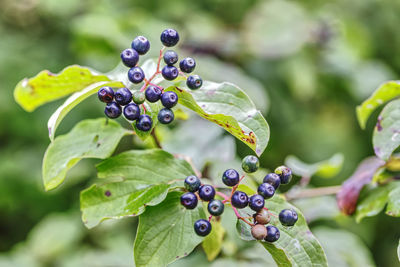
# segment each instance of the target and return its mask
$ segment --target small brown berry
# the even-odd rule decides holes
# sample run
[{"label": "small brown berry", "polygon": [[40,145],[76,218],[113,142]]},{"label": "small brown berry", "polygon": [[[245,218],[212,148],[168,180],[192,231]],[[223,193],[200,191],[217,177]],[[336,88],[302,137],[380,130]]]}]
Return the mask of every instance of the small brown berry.
[{"label": "small brown berry", "polygon": [[270,216],[267,210],[263,209],[258,212],[259,213],[254,214],[254,218],[257,223],[264,225],[269,223],[270,221]]},{"label": "small brown berry", "polygon": [[251,228],[251,233],[254,238],[258,240],[263,240],[267,235],[267,230],[265,226],[261,224],[257,224]]}]

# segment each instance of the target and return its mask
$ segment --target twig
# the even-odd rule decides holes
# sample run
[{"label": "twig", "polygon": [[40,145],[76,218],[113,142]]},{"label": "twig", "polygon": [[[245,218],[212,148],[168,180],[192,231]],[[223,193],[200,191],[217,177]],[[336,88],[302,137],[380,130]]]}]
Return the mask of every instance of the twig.
[{"label": "twig", "polygon": [[162,149],[162,147],[160,142],[157,136],[156,135],[154,128],[151,133],[151,137],[152,136],[155,143],[158,148]]},{"label": "twig", "polygon": [[328,187],[323,187],[310,189],[306,189],[295,191],[291,191],[286,194],[285,195],[286,199],[289,200],[304,198],[308,198],[327,195],[337,194],[341,188],[341,186],[330,186]]}]

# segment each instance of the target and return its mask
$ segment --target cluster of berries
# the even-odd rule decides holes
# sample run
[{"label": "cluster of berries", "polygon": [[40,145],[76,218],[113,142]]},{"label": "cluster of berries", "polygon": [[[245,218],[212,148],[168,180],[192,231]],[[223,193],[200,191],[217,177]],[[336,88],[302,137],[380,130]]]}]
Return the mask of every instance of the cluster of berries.
[{"label": "cluster of berries", "polygon": [[[174,120],[174,114],[171,109],[178,103],[178,97],[176,93],[171,91],[166,91],[161,87],[150,82],[160,73],[165,80],[171,81],[175,79],[180,75],[186,78],[186,83],[187,87],[193,90],[199,89],[202,85],[202,78],[198,75],[191,75],[187,77],[184,73],[191,73],[195,69],[196,63],[193,58],[187,57],[180,61],[179,65],[180,71],[174,66],[178,61],[178,54],[172,50],[168,50],[164,52],[164,48],[175,46],[179,40],[179,35],[177,31],[173,29],[167,29],[162,32],[160,39],[164,47],[161,49],[156,72],[150,77],[146,79],[144,71],[138,66],[139,56],[147,53],[150,48],[150,43],[147,38],[143,36],[139,36],[134,39],[130,48],[124,50],[121,54],[121,59],[124,65],[130,68],[128,72],[128,79],[134,84],[138,84],[144,81],[144,84],[140,90],[132,92],[127,88],[119,88],[115,93],[112,87],[104,86],[98,92],[98,98],[103,102],[107,103],[104,113],[108,118],[117,118],[123,113],[124,117],[130,121],[136,121],[136,127],[142,131],[149,131],[152,127],[153,122],[150,116],[146,114],[146,109],[142,104],[146,101],[154,103],[160,100],[164,108],[159,111],[158,116],[159,123],[168,124]],[[159,71],[161,58],[163,58],[166,65]],[[145,114],[141,114],[140,104],[143,108]]]},{"label": "cluster of berries", "polygon": [[[265,200],[270,198],[274,195],[280,184],[287,184],[290,182],[292,175],[291,169],[285,166],[280,166],[272,173],[267,174],[263,180],[263,182],[258,188],[258,193],[249,197],[245,192],[236,190],[245,176],[240,176],[238,172],[233,169],[229,169],[224,172],[222,176],[222,180],[224,184],[232,188],[230,196],[224,194],[215,190],[213,186],[201,183],[199,178],[193,175],[187,177],[184,182],[184,186],[188,192],[183,194],[180,200],[182,205],[188,209],[195,209],[199,200],[208,201],[208,211],[210,214],[209,220],[201,219],[195,222],[194,227],[196,234],[203,236],[208,235],[211,231],[211,220],[212,216],[220,216],[224,211],[224,203],[230,203],[238,219],[243,221],[251,226],[251,232],[254,238],[258,240],[264,240],[270,242],[274,242],[278,240],[280,236],[280,232],[278,228],[272,225],[264,226],[270,222],[270,212],[265,206]],[[298,218],[297,213],[291,209],[283,209],[279,215],[279,220],[283,226],[292,226],[297,222]],[[242,162],[242,170],[247,173],[252,173],[258,170],[259,166],[259,161],[257,157],[251,155],[245,157]],[[255,212],[252,217],[252,222],[247,220],[238,213],[237,209],[242,209],[248,206]],[[215,199],[216,194],[224,199],[223,200]]]}]

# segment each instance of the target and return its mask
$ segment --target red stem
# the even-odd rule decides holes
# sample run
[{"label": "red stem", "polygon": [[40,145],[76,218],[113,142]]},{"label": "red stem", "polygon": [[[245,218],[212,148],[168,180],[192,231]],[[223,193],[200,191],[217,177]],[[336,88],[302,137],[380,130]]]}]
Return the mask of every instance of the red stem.
[{"label": "red stem", "polygon": [[162,47],[160,50],[159,58],[158,59],[156,72],[147,80],[148,79],[144,79],[145,83],[144,84],[141,88],[140,90],[141,92],[145,90],[146,88],[157,75],[161,73],[159,69],[160,68],[160,64],[163,52],[165,48],[166,47]]}]

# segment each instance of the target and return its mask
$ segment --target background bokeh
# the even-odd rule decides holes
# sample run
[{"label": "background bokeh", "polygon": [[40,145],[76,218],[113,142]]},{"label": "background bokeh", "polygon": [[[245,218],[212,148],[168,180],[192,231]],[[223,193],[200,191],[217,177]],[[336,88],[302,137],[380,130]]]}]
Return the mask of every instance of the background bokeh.
[{"label": "background bokeh", "polygon": [[[111,70],[119,63],[119,54],[136,35],[143,34],[151,40],[153,57],[158,53],[159,35],[164,28],[171,27],[177,28],[181,36],[180,50],[182,55],[193,55],[198,62],[198,73],[208,79],[234,82],[247,91],[271,125],[271,141],[261,160],[263,167],[271,169],[283,163],[287,155],[292,154],[307,162],[316,162],[327,158],[340,151],[345,157],[343,170],[333,179],[312,178],[312,186],[338,185],[350,175],[360,160],[373,153],[371,142],[372,119],[366,131],[361,130],[356,120],[355,107],[381,83],[400,76],[400,0],[335,0],[331,1],[311,0],[286,1],[238,0],[167,1],[105,0],[67,0],[0,0],[0,266],[133,266],[132,250],[137,220],[133,217],[117,222],[107,222],[92,230],[85,229],[80,220],[79,207],[79,192],[93,182],[96,176],[94,165],[97,161],[84,160],[70,172],[68,181],[57,190],[45,193],[41,181],[41,160],[49,141],[47,134],[47,119],[63,100],[41,107],[33,113],[27,113],[13,101],[13,87],[23,78],[32,76],[46,68],[56,73],[69,64],[87,65],[104,72]],[[326,250],[330,264],[334,266],[398,266],[396,250],[400,234],[399,220],[383,215],[367,219],[358,224],[352,219],[339,214],[332,197],[295,202],[303,209],[312,229]],[[176,123],[173,128],[163,128],[165,149],[190,154],[199,166],[207,164],[212,167],[209,173],[217,178],[223,167],[250,153],[249,149],[209,123],[193,118],[185,122]],[[238,240],[232,227],[232,236],[227,235],[221,256],[212,265],[247,266],[248,263],[274,266],[266,252]],[[103,116],[102,105],[93,97],[68,115],[60,127],[59,133],[66,133],[79,120]],[[175,266],[210,266],[200,248],[189,257],[177,262]],[[131,140],[123,140],[119,152],[132,145]],[[136,140],[132,144],[138,148],[146,146]]]}]

